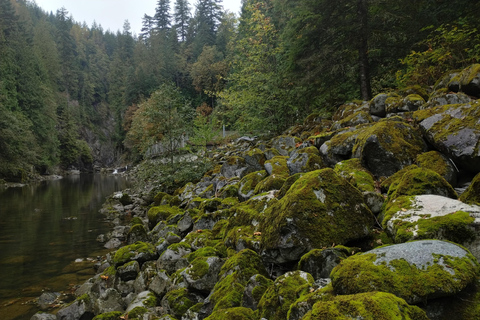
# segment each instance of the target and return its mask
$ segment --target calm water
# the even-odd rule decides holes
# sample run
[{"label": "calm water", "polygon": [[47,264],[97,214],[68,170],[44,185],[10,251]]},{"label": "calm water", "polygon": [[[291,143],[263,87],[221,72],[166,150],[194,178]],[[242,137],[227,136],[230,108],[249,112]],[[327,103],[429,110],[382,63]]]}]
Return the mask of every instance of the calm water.
[{"label": "calm water", "polygon": [[37,310],[31,301],[40,296],[43,290],[68,292],[69,288],[88,279],[93,273],[92,262],[75,263],[76,259],[94,257],[106,253],[96,239],[97,235],[108,231],[110,227],[103,221],[103,216],[97,212],[107,197],[116,191],[128,188],[128,181],[122,176],[80,175],[66,177],[60,180],[44,182],[19,188],[0,189],[0,319],[29,319]]}]

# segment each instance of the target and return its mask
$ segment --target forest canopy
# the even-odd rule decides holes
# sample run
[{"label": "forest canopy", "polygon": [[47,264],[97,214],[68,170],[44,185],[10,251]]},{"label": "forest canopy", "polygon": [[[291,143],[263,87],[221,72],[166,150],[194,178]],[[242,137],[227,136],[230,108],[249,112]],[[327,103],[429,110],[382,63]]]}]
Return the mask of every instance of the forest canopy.
[{"label": "forest canopy", "polygon": [[[47,13],[32,0],[0,0],[0,179],[23,181],[33,174],[49,174],[60,168],[91,169],[114,165],[124,154],[135,160],[141,159],[152,145],[172,135],[164,128],[171,128],[175,134],[195,135],[193,122],[211,126],[225,125],[227,129],[258,134],[280,133],[312,112],[329,113],[346,101],[357,99],[368,100],[377,93],[413,85],[429,88],[446,71],[462,68],[480,60],[479,26],[480,3],[469,0],[427,0],[405,1],[381,0],[244,0],[239,17],[223,9],[221,0],[198,0],[192,8],[187,0],[158,0],[155,12],[145,13],[141,34],[132,34],[128,20],[120,32],[104,31],[101,25],[80,23],[63,7],[54,13]],[[201,108],[212,110],[203,118],[197,117]]]}]

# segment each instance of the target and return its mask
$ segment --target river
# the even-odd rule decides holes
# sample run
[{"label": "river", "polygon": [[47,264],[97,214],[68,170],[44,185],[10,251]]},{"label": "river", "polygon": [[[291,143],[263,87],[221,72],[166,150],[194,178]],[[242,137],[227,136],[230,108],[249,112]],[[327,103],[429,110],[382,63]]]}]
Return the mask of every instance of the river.
[{"label": "river", "polygon": [[108,232],[110,228],[99,211],[106,197],[129,186],[127,178],[117,175],[75,175],[52,181],[46,181],[18,188],[0,189],[0,319],[5,320],[29,320],[38,310],[33,301],[41,295],[43,290],[49,290],[57,292],[68,292],[76,284],[82,283],[94,274],[93,263],[86,258],[94,258],[106,253],[101,244],[95,240],[99,234]]}]

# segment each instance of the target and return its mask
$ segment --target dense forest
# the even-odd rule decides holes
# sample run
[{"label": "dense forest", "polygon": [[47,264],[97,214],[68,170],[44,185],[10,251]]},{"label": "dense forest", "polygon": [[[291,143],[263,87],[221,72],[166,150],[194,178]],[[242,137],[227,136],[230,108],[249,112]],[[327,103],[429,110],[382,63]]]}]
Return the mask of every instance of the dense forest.
[{"label": "dense forest", "polygon": [[140,160],[154,143],[186,133],[201,144],[213,137],[208,135],[221,125],[233,130],[257,134],[278,133],[313,112],[328,114],[344,102],[355,99],[368,100],[377,93],[416,85],[427,89],[446,71],[466,66],[480,59],[480,37],[477,31],[480,19],[480,3],[472,0],[337,0],[243,0],[240,18],[223,10],[221,0],[198,0],[192,9],[187,0],[158,0],[155,12],[144,14],[142,33],[133,35],[127,20],[122,30],[115,33],[105,30],[98,24],[89,25],[77,22],[64,7],[53,13],[47,13],[32,0],[0,0],[0,179],[22,181],[33,175],[54,173],[58,168],[87,170],[112,165],[119,161]]}]

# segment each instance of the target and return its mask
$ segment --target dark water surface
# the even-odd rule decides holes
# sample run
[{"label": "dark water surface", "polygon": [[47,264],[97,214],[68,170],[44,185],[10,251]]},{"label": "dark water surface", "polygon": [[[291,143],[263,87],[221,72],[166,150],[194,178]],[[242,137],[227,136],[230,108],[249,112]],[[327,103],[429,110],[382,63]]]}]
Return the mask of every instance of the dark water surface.
[{"label": "dark water surface", "polygon": [[[125,177],[113,175],[78,175],[18,188],[0,189],[0,316],[1,320],[18,319],[29,319],[38,310],[32,302],[36,298],[45,290],[68,292],[72,285],[80,283],[94,275],[93,262],[85,260],[106,253],[96,239],[97,235],[108,232],[110,228],[104,221],[104,217],[98,212],[106,197],[117,191],[127,188],[128,182]],[[84,259],[84,263],[75,262],[76,259]]]}]

